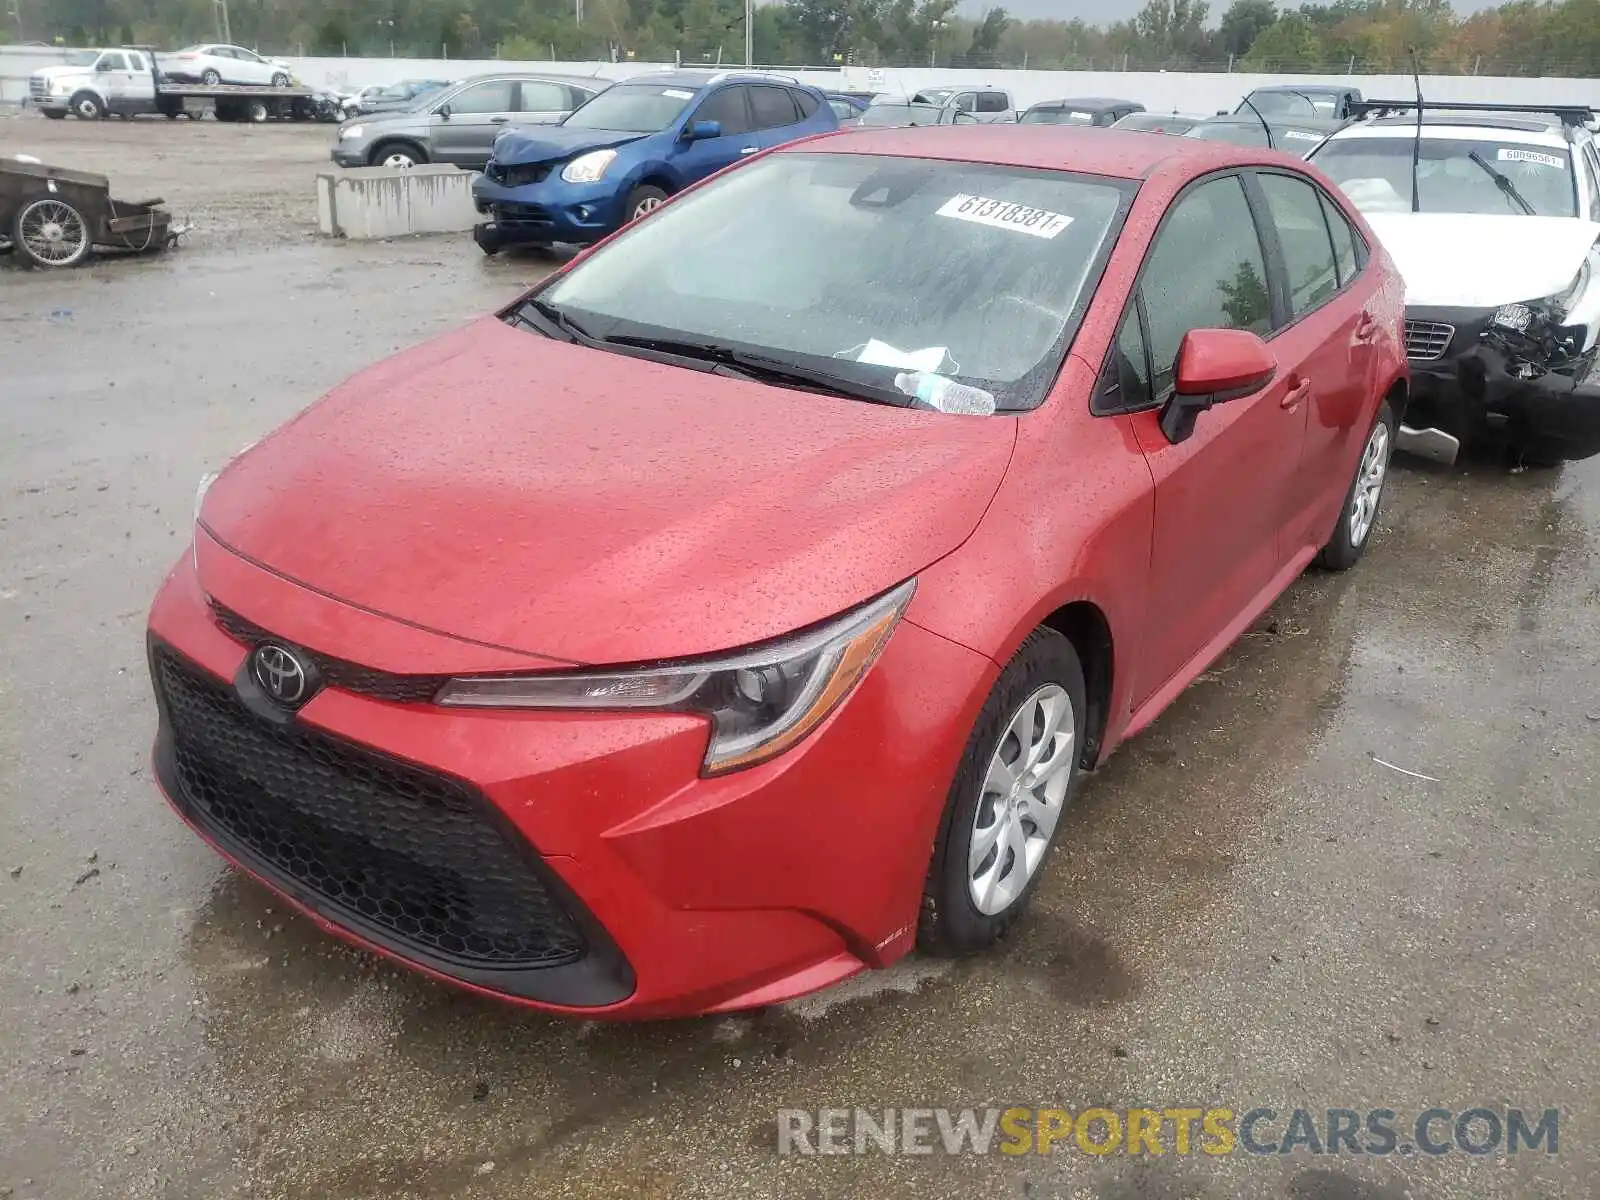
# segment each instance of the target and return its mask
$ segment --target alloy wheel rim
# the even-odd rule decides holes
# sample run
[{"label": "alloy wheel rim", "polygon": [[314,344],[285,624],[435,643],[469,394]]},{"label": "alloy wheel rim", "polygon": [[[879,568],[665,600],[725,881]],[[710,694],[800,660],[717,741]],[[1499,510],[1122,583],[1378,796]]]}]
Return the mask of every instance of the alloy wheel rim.
[{"label": "alloy wheel rim", "polygon": [[87,118],[92,118],[98,115],[98,106],[93,100],[85,100],[80,102],[77,109],[80,116]]},{"label": "alloy wheel rim", "polygon": [[69,206],[58,201],[42,200],[30,205],[23,213],[19,223],[21,238],[28,251],[39,261],[54,265],[68,264],[80,257],[87,244],[87,232],[81,215]]},{"label": "alloy wheel rim", "polygon": [[968,862],[969,896],[976,910],[994,917],[1016,903],[1039,868],[1062,811],[1076,750],[1075,721],[1069,696],[1061,686],[1049,683],[1032,693],[1012,715],[991,758],[974,815]]},{"label": "alloy wheel rim", "polygon": [[384,166],[395,168],[408,168],[415,165],[411,157],[402,153],[391,153],[384,161]]},{"label": "alloy wheel rim", "polygon": [[1363,454],[1350,507],[1350,536],[1352,546],[1359,547],[1364,543],[1375,521],[1388,464],[1389,434],[1387,426],[1381,422],[1374,427]]},{"label": "alloy wheel rim", "polygon": [[639,202],[635,209],[634,214],[635,219],[645,215],[659,207],[663,201],[658,197],[647,197]]}]

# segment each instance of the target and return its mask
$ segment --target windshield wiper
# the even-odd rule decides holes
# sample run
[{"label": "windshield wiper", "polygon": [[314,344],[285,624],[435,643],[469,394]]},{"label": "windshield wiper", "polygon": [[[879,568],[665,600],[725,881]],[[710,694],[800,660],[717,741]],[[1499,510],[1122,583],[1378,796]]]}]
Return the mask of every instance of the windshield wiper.
[{"label": "windshield wiper", "polygon": [[[600,345],[600,340],[556,306],[537,297],[532,297],[510,314],[519,323],[533,328],[550,337],[549,325],[565,336],[568,341],[590,346]],[[543,321],[532,321],[527,313],[531,308]]]},{"label": "windshield wiper", "polygon": [[1492,178],[1499,190],[1510,200],[1520,206],[1526,215],[1537,215],[1536,211],[1521,193],[1510,178],[1492,166],[1482,155],[1480,151],[1475,149],[1467,156]]},{"label": "windshield wiper", "polygon": [[910,407],[915,399],[894,388],[860,382],[823,370],[796,363],[738,350],[711,342],[636,335],[615,334],[600,339],[601,344],[635,348],[710,364],[713,372],[758,381],[848,397],[898,407]]}]

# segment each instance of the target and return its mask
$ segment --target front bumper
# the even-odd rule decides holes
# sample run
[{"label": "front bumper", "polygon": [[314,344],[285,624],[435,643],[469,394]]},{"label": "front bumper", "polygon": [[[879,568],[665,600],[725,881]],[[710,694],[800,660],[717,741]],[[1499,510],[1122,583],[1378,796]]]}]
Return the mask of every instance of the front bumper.
[{"label": "front bumper", "polygon": [[567,184],[559,178],[558,168],[541,182],[512,187],[497,183],[485,173],[474,180],[471,190],[477,211],[491,218],[474,229],[474,238],[487,251],[518,246],[560,243],[586,245],[603,239],[622,224],[623,199],[620,188],[604,181],[596,184]]},{"label": "front bumper", "polygon": [[1432,324],[1453,330],[1447,342],[1440,345],[1437,357],[1410,359],[1411,392],[1397,438],[1397,447],[1449,464],[1462,447],[1493,440],[1538,453],[1541,458],[1579,460],[1600,454],[1600,388],[1594,381],[1588,359],[1570,370],[1547,370],[1536,376],[1525,371],[1506,348],[1484,337],[1494,310],[1424,309],[1407,308],[1407,327]]},{"label": "front bumper", "polygon": [[343,142],[336,143],[330,150],[330,156],[333,162],[342,167],[350,168],[367,166],[368,144],[362,140],[353,140],[347,143]]},{"label": "front bumper", "polygon": [[[158,780],[176,810],[212,845],[332,932],[433,975],[508,1000],[589,1016],[651,1018],[749,1007],[787,999],[897,958],[911,948],[929,853],[955,763],[996,668],[987,659],[904,621],[856,692],[803,744],[771,763],[709,780],[698,775],[707,735],[701,719],[678,714],[549,713],[454,710],[328,686],[276,729],[247,703],[249,638],[230,635],[214,617],[212,600],[244,614],[287,643],[320,651],[341,621],[372,631],[374,618],[299,589],[214,547],[203,559],[209,600],[188,557],[170,575],[151,610],[150,635],[161,722],[154,755]],[[407,644],[404,657],[436,664],[449,639],[395,626],[384,636]],[[465,835],[419,819],[411,795],[467,813]],[[482,871],[456,871],[468,844]],[[263,812],[289,824],[262,831]]]}]

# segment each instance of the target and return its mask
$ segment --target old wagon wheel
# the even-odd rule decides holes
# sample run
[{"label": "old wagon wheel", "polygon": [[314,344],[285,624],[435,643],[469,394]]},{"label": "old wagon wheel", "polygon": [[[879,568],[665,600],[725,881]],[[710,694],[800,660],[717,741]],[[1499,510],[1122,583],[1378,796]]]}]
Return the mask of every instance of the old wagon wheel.
[{"label": "old wagon wheel", "polygon": [[45,197],[28,202],[18,211],[13,222],[12,239],[17,249],[35,265],[48,268],[59,268],[75,266],[87,257],[92,247],[88,222],[83,214],[70,203],[55,197]]}]

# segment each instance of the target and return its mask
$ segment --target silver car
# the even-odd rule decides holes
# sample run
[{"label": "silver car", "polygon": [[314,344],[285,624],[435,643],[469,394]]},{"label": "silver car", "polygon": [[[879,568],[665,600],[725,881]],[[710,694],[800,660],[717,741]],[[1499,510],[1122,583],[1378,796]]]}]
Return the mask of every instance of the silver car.
[{"label": "silver car", "polygon": [[482,170],[490,155],[495,137],[506,125],[555,123],[608,86],[610,81],[595,78],[506,72],[474,77],[428,95],[409,109],[357,117],[342,123],[330,155],[335,163],[347,167],[378,165],[404,167],[433,162]]}]

